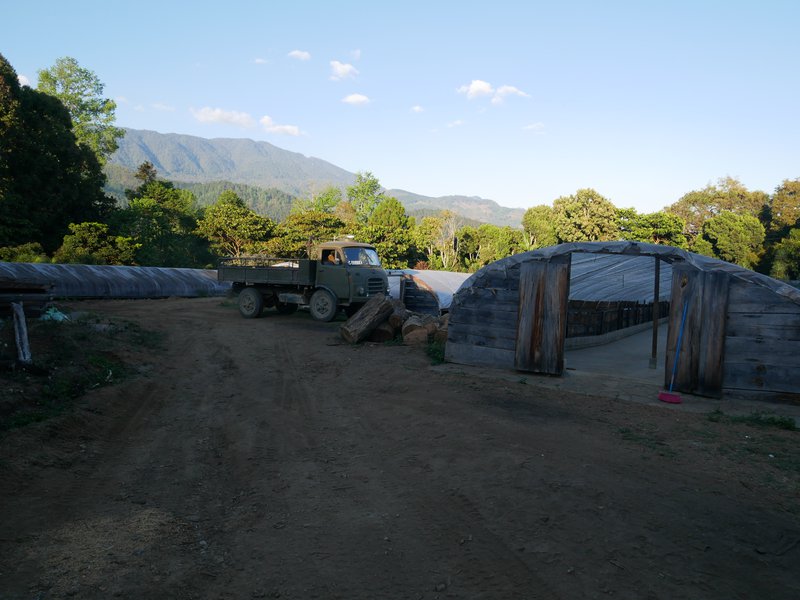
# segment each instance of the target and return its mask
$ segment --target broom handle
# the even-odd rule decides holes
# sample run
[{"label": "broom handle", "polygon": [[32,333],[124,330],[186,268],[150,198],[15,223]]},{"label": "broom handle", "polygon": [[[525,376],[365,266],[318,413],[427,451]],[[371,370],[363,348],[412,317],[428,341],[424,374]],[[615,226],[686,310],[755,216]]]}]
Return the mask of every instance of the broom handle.
[{"label": "broom handle", "polygon": [[674,381],[677,369],[678,361],[681,347],[683,332],[687,314],[688,304],[688,299],[684,305],[682,319],[681,324],[679,329],[679,333],[675,355],[670,384],[669,388],[669,392],[672,392],[673,388]]}]

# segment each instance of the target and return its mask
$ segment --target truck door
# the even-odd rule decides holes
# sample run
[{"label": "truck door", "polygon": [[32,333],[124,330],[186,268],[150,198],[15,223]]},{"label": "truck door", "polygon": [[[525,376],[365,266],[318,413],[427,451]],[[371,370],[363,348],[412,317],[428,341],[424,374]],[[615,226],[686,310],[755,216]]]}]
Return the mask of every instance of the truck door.
[{"label": "truck door", "polygon": [[316,280],[317,286],[321,286],[326,287],[335,293],[338,299],[344,300],[348,300],[350,295],[348,275],[343,258],[337,249],[323,249],[321,256],[320,263],[317,268],[317,276]]}]

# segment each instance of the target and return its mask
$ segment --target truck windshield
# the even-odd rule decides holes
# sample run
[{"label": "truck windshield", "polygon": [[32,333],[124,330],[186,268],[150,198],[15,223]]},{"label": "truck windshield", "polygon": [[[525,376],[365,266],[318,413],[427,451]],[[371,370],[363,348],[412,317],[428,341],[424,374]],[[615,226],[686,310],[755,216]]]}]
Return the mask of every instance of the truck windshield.
[{"label": "truck windshield", "polygon": [[371,248],[363,248],[354,247],[350,248],[344,248],[345,257],[348,265],[361,266],[380,266],[380,261],[376,251]]}]

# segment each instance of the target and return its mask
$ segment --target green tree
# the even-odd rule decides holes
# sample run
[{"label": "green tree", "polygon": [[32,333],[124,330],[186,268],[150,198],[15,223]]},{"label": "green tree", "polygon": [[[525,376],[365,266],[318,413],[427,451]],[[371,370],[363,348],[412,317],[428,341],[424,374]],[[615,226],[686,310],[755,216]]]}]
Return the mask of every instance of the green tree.
[{"label": "green tree", "polygon": [[385,268],[407,268],[413,254],[413,242],[411,230],[411,223],[403,205],[395,198],[389,197],[380,202],[359,234],[359,240],[374,244]]},{"label": "green tree", "polygon": [[273,231],[275,226],[271,220],[258,215],[247,207],[242,199],[234,191],[224,191],[219,197],[216,203],[206,209],[204,215],[198,222],[197,232],[210,242],[213,250],[223,255],[240,256],[246,251],[250,251],[261,243],[266,242]]},{"label": "green tree", "polygon": [[748,268],[753,268],[758,262],[763,250],[763,244],[765,237],[765,229],[759,220],[754,216],[737,214],[729,211],[723,211],[708,220],[703,225],[703,237],[712,245],[715,256],[723,260]]},{"label": "green tree", "polygon": [[0,261],[7,262],[44,263],[50,263],[50,259],[44,251],[43,247],[37,242],[33,242],[11,247],[4,247],[0,248]]},{"label": "green tree", "polygon": [[108,224],[92,222],[69,224],[70,234],[64,236],[63,243],[53,256],[53,262],[60,263],[100,264],[115,265],[130,265],[135,264],[135,255],[140,246],[129,237],[110,235]]},{"label": "green tree", "polygon": [[442,211],[438,217],[424,217],[417,226],[414,234],[416,246],[425,253],[430,268],[452,271],[457,267],[459,260],[459,240],[457,234],[459,221],[456,215],[449,211]]},{"label": "green tree", "polygon": [[58,247],[72,222],[95,221],[106,217],[113,205],[113,199],[106,197],[102,189],[105,179],[100,166],[91,150],[78,144],[72,131],[69,113],[58,99],[19,85],[16,74],[10,64],[0,54],[0,128],[2,132],[0,139],[0,246],[13,246],[38,241],[48,253]]},{"label": "green tree", "polygon": [[466,225],[460,228],[457,233],[458,243],[458,259],[461,266],[464,270],[471,272],[477,270],[479,267],[478,259],[480,250],[480,241],[478,231],[475,227]]},{"label": "green tree", "polygon": [[522,218],[522,224],[525,235],[525,244],[528,250],[532,250],[557,244],[558,241],[554,221],[555,221],[553,208],[546,205],[539,205],[527,209]]},{"label": "green tree", "polygon": [[315,211],[306,211],[299,213],[291,214],[275,227],[275,236],[263,246],[262,251],[273,256],[283,257],[300,258],[314,255],[316,244],[333,239],[345,232],[345,224],[337,217],[330,213]]},{"label": "green tree", "polygon": [[789,231],[788,235],[775,246],[774,257],[770,274],[774,278],[789,280],[800,280],[800,228],[794,228]]},{"label": "green tree", "polygon": [[347,199],[351,204],[355,212],[358,223],[363,224],[367,223],[370,217],[381,201],[385,200],[379,180],[370,172],[360,172],[356,174],[356,179],[355,184],[347,188]]},{"label": "green tree", "polygon": [[777,187],[770,201],[770,230],[780,230],[784,228],[792,228],[796,226],[800,220],[800,178],[792,180],[784,180],[781,185]]},{"label": "green tree", "polygon": [[38,72],[37,90],[58,98],[67,109],[71,117],[73,129],[78,143],[87,145],[95,154],[99,163],[103,165],[118,147],[117,138],[124,136],[124,130],[114,126],[116,105],[114,101],[102,97],[104,86],[94,72],[80,66],[73,57],[58,58],[52,67]]},{"label": "green tree", "polygon": [[333,213],[335,208],[342,200],[342,192],[340,188],[333,186],[328,186],[321,192],[306,199],[299,199],[292,204],[291,212],[315,211],[320,212]]},{"label": "green tree", "polygon": [[130,237],[140,246],[136,256],[137,263],[143,265],[178,267],[202,266],[208,263],[211,257],[208,251],[208,245],[196,234],[198,213],[196,207],[194,197],[189,191],[176,189],[171,182],[155,180],[146,183],[128,194],[130,201],[128,206],[117,215],[118,228],[123,235]]},{"label": "green tree", "polygon": [[612,203],[593,189],[580,189],[573,195],[556,199],[553,204],[556,233],[561,242],[598,241],[614,240],[618,234],[616,209]]},{"label": "green tree", "polygon": [[686,233],[691,237],[699,235],[706,221],[724,211],[755,216],[759,216],[768,202],[768,197],[764,192],[758,191],[751,192],[735,178],[727,177],[718,180],[717,185],[709,185],[702,190],[691,191],[664,210],[683,219],[686,224]]},{"label": "green tree", "polygon": [[617,214],[619,233],[621,239],[648,243],[668,245],[684,249],[688,249],[688,242],[683,232],[685,225],[681,218],[676,215],[662,211],[646,214],[640,214],[633,208],[618,209]]}]

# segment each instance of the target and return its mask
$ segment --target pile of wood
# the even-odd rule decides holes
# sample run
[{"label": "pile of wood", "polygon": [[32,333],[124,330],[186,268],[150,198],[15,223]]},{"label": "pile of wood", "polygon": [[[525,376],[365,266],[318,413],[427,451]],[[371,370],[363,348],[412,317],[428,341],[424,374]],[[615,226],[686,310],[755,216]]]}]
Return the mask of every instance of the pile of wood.
[{"label": "pile of wood", "polygon": [[380,294],[373,297],[354,315],[340,327],[341,337],[351,343],[357,343],[362,341],[385,342],[401,337],[404,343],[410,345],[425,345],[432,341],[444,344],[447,338],[449,315],[445,315],[438,318],[428,314],[420,314],[407,310],[402,301],[388,298]]}]

